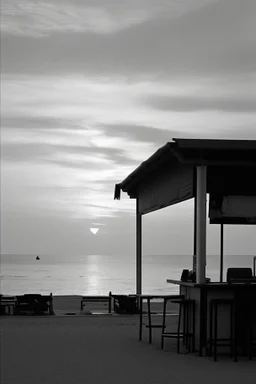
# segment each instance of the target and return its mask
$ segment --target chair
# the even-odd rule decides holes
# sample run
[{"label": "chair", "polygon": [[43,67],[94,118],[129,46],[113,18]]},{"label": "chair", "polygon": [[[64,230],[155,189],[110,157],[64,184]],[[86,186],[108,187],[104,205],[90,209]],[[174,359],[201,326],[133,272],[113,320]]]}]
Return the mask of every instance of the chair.
[{"label": "chair", "polygon": [[10,315],[11,313],[11,307],[12,309],[14,314],[15,310],[15,308],[17,300],[15,296],[8,296],[0,295],[0,315],[5,315],[6,313],[6,308],[7,310],[7,314]]},{"label": "chair", "polygon": [[108,313],[111,313],[112,305],[112,294],[110,291],[108,296],[102,295],[91,295],[83,296],[80,303],[80,310],[83,311],[83,309],[87,304],[88,303],[99,303],[108,304]]},{"label": "chair", "polygon": [[255,297],[251,297],[251,300],[250,305],[247,306],[249,320],[248,323],[248,349],[249,353],[248,353],[250,361],[251,359],[252,361],[253,353],[253,347],[256,347],[256,336],[255,332],[256,316],[256,302]]},{"label": "chair", "polygon": [[15,314],[19,314],[23,312],[30,311],[31,311],[35,314],[40,314],[38,313],[49,311],[50,314],[54,314],[53,310],[52,299],[52,293],[48,296],[43,296],[39,294],[23,294],[25,295],[17,296],[17,302],[15,308]]},{"label": "chair", "polygon": [[113,295],[112,293],[112,297],[114,302],[114,310],[116,313],[125,314],[123,313],[129,314],[133,314],[138,313],[137,299],[136,295]]},{"label": "chair", "polygon": [[[157,299],[164,300],[165,298],[180,299],[185,297],[182,295],[138,295],[139,301],[140,324],[139,331],[139,339],[141,342],[142,338],[142,329],[144,325],[149,331],[149,341],[150,345],[152,342],[152,329],[156,328],[162,329],[163,325],[158,323],[152,323],[151,300]],[[148,320],[149,321],[145,322],[143,320],[143,301],[147,301],[147,310],[146,312]]]},{"label": "chair", "polygon": [[[217,361],[217,347],[230,347],[230,356],[234,356],[234,361],[237,361],[236,341],[235,334],[236,329],[235,318],[235,301],[232,299],[212,299],[210,303],[210,328],[209,349],[209,353],[211,357],[213,349],[213,353],[214,361]],[[229,307],[229,313],[230,333],[228,338],[218,338],[218,332],[219,316],[218,318],[219,308],[225,306]]]},{"label": "chair", "polygon": [[248,279],[252,279],[253,277],[252,269],[250,268],[242,268],[238,267],[240,268],[228,268],[226,278],[227,276],[227,282],[230,283],[235,282],[242,279],[244,280]]},{"label": "chair", "polygon": [[[163,321],[162,327],[161,344],[161,350],[164,346],[164,338],[173,338],[177,340],[177,353],[180,353],[180,340],[183,339],[183,344],[185,344],[189,352],[194,351],[195,349],[195,301],[193,300],[181,298],[176,300],[166,297],[168,298],[164,298]],[[166,310],[168,301],[175,303],[179,305],[179,309],[178,326],[176,332],[165,332],[166,324]],[[181,330],[181,323],[183,324]]]}]

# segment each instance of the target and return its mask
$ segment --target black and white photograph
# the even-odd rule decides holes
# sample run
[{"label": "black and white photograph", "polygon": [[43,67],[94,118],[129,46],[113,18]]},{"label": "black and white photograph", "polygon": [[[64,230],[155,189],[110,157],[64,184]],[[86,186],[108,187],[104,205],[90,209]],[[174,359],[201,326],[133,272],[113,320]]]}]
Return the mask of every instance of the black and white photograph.
[{"label": "black and white photograph", "polygon": [[70,384],[75,383],[106,384],[254,384],[256,380],[256,0],[1,0],[1,102],[0,275],[0,384]]}]

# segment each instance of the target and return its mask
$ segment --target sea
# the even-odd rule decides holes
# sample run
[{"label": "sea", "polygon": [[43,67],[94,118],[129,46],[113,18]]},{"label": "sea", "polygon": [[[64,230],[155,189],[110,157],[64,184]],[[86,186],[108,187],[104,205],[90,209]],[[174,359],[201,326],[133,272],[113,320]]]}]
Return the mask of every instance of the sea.
[{"label": "sea", "polygon": [[[136,273],[135,255],[126,256],[110,255],[39,255],[40,260],[36,260],[36,254],[1,254],[0,265],[0,293],[7,295],[16,295],[28,293],[35,293],[59,295],[106,295],[110,291],[115,294],[126,294],[135,293],[136,289],[135,277]],[[178,286],[166,282],[167,278],[179,280],[183,269],[192,269],[192,255],[143,255],[142,280],[142,293],[147,294],[169,294],[178,293]],[[224,255],[224,279],[228,267],[253,267],[253,255]],[[213,281],[219,281],[219,265],[220,259],[219,255],[207,255],[206,276]]]}]

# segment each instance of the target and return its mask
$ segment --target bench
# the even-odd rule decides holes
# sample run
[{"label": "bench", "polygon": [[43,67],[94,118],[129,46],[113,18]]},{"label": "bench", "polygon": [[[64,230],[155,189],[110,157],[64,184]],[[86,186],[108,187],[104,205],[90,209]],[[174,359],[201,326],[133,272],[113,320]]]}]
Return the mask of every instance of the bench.
[{"label": "bench", "polygon": [[93,295],[87,296],[83,296],[81,300],[81,304],[80,308],[82,312],[83,309],[86,305],[86,303],[107,303],[108,305],[108,313],[111,313],[111,311],[112,295],[110,291],[108,296],[91,296]]},{"label": "bench", "polygon": [[15,307],[15,314],[19,314],[23,312],[30,311],[37,314],[44,312],[50,312],[48,313],[52,315],[54,314],[53,307],[53,299],[52,294],[45,296],[47,295],[33,294],[23,294],[25,295],[16,296],[17,301]]},{"label": "bench", "polygon": [[124,295],[112,294],[110,291],[108,296],[83,296],[81,302],[81,308],[80,306],[81,312],[86,305],[86,303],[92,302],[90,303],[108,303],[108,313],[111,313],[112,309],[112,303],[113,301],[113,306],[114,312],[122,314],[126,313],[133,314],[138,313],[137,296],[135,295]]},{"label": "bench", "polygon": [[13,314],[14,312],[17,300],[15,296],[6,296],[0,295],[0,315],[4,315],[6,314],[6,310],[7,308],[7,312],[10,316],[11,312],[11,307],[13,310]]},{"label": "bench", "polygon": [[111,295],[113,299],[114,305],[114,310],[116,313],[123,314],[134,314],[138,313],[138,309],[137,296],[135,295],[121,295],[115,294],[117,295]]}]

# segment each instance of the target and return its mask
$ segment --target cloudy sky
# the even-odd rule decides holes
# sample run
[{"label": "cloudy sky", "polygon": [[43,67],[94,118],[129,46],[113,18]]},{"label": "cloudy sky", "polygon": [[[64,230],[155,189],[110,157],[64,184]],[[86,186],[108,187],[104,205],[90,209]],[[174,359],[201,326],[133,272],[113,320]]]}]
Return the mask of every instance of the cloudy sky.
[{"label": "cloudy sky", "polygon": [[[124,198],[120,201],[113,201],[114,184],[123,180],[129,173],[158,148],[174,137],[256,139],[256,4],[254,0],[55,0],[2,0],[1,21],[1,128],[1,253],[53,253],[57,254],[106,253],[134,253],[135,201]],[[192,254],[192,220],[193,205],[190,201],[183,204],[144,216],[144,253]],[[256,254],[255,228],[249,227],[227,228],[226,253]],[[217,254],[219,247],[219,228],[212,226],[208,230],[208,252]],[[92,226],[100,229],[96,236],[89,231]]]}]

